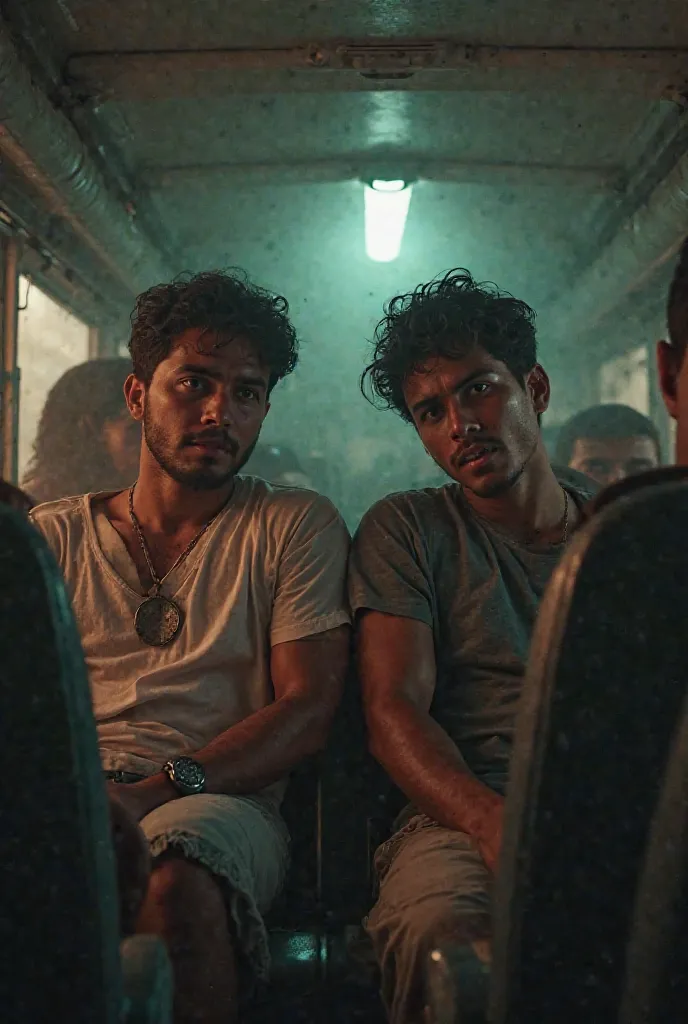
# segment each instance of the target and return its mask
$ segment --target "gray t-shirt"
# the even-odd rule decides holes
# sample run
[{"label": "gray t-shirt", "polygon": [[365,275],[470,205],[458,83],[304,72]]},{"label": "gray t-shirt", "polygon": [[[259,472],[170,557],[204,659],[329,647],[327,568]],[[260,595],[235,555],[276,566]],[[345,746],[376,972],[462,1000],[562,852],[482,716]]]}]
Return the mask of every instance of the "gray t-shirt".
[{"label": "gray t-shirt", "polygon": [[[378,502],[364,516],[354,539],[349,578],[352,612],[368,609],[422,621],[433,629],[438,677],[431,712],[455,743],[471,772],[500,793],[505,791],[516,712],[533,625],[543,592],[564,545],[531,547],[520,544],[478,516],[471,509],[458,485],[451,483],[442,487],[394,494]],[[565,484],[572,498],[579,506],[593,494]]]}]

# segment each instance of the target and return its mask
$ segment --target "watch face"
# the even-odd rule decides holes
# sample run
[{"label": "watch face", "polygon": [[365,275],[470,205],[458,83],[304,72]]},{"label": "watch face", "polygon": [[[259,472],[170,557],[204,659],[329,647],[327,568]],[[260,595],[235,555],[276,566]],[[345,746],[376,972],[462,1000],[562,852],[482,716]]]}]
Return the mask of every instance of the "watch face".
[{"label": "watch face", "polygon": [[180,757],[175,759],[173,763],[175,781],[186,788],[193,789],[201,788],[204,784],[205,780],[205,772],[202,766],[191,758],[185,757]]}]

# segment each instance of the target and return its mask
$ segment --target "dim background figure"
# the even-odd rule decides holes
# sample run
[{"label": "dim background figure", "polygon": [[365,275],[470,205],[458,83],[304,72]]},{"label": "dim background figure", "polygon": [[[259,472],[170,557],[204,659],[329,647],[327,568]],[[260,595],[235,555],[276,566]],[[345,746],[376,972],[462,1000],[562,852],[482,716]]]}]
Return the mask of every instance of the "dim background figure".
[{"label": "dim background figure", "polygon": [[317,489],[295,453],[291,448],[266,444],[257,445],[246,465],[242,470],[242,475],[256,476],[272,484]]},{"label": "dim background figure", "polygon": [[589,408],[576,414],[562,426],[558,436],[553,463],[574,470],[591,478],[601,486],[607,486],[633,475],[655,468],[661,464],[661,451],[658,430],[650,419],[629,406],[618,404],[604,404]]},{"label": "dim background figure", "polygon": [[123,385],[131,370],[130,360],[123,358],[93,360],[73,367],[60,378],[49,392],[41,415],[32,458],[22,485],[36,504],[55,500],[72,495],[110,489],[118,489],[131,484],[137,476],[141,441],[141,427],[130,416],[125,403]]}]

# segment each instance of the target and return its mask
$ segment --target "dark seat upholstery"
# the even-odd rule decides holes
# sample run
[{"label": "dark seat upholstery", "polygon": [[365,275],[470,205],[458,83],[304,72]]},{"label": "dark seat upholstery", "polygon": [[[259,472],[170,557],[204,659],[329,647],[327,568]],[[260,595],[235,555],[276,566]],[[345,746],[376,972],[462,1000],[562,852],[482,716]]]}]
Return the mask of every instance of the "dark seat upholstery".
[{"label": "dark seat upholstery", "polygon": [[625,983],[619,1018],[620,1024],[684,1024],[688,1006],[688,931],[688,700],[668,760],[664,779],[654,815],[651,834],[641,874],[628,948]]},{"label": "dark seat upholstery", "polygon": [[533,639],[514,746],[495,914],[490,1020],[495,1024],[518,1021],[610,1021],[618,1018],[634,898],[667,754],[686,693],[685,609],[688,592],[688,550],[685,539],[688,516],[688,484],[658,482],[607,506],[578,533],[553,577],[541,607]]},{"label": "dark seat upholstery", "polygon": [[64,1021],[70,1024],[135,1024],[166,1024],[171,1018],[171,981],[166,953],[160,943],[149,937],[131,939],[120,949],[117,896],[109,817],[84,662],[78,635],[58,568],[42,538],[20,514],[0,506],[0,774],[0,860],[3,870],[0,922],[0,1011],[3,1021]]},{"label": "dark seat upholstery", "polygon": [[268,916],[272,961],[271,993],[267,993],[254,1011],[256,1020],[319,1019],[331,1021],[381,1020],[375,972],[351,951],[366,949],[361,937],[361,922],[372,900],[371,849],[387,816],[389,784],[366,750],[363,718],[356,682],[351,676],[334,721],[326,751],[293,772],[282,809],[292,838],[292,862],[284,890]]}]

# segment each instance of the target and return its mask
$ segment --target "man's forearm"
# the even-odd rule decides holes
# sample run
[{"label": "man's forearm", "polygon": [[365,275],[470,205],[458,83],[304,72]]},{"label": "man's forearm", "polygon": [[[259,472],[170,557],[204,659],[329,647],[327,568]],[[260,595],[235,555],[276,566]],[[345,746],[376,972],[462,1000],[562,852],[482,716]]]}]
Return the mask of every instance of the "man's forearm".
[{"label": "man's forearm", "polygon": [[420,810],[444,826],[480,838],[483,834],[483,827],[504,799],[473,776],[456,746],[443,729],[428,715],[409,702],[396,699],[391,704],[378,707],[368,715],[372,752],[399,787]]},{"label": "man's forearm", "polygon": [[[303,759],[317,752],[324,744],[331,717],[329,709],[304,698],[283,697],[231,727],[193,755],[204,767],[206,774],[206,791],[231,795],[253,793],[283,778]],[[163,772],[135,784],[140,791],[145,813],[175,797],[177,792]]]}]

